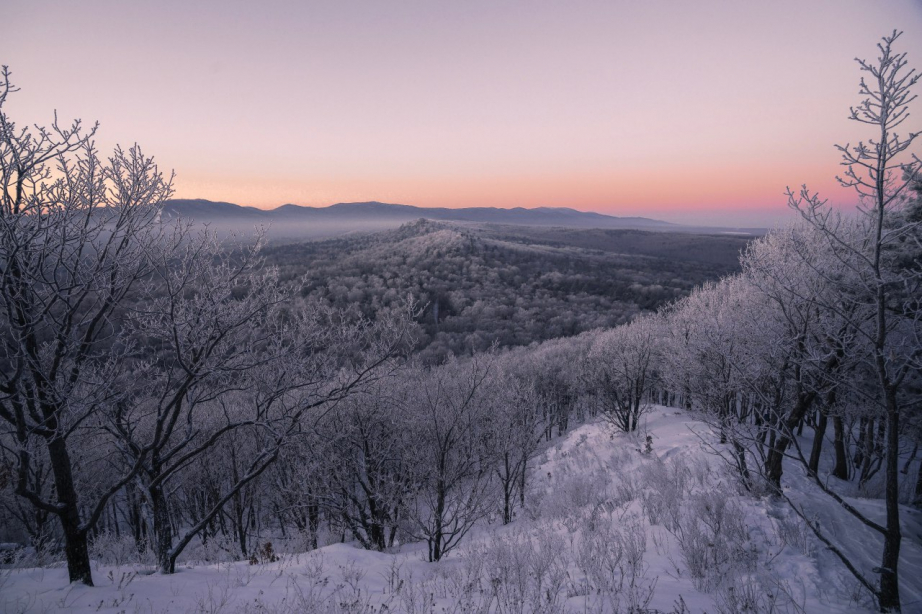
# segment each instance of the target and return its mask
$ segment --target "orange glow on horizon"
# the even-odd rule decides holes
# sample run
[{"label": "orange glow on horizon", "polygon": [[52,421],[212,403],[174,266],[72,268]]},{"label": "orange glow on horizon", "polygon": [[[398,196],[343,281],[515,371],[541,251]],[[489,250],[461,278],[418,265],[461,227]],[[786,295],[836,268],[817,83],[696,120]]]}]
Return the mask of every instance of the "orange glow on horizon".
[{"label": "orange glow on horizon", "polygon": [[[618,216],[662,217],[666,219],[688,219],[696,212],[737,214],[742,210],[755,210],[760,216],[782,220],[789,215],[784,191],[787,186],[779,177],[796,175],[799,169],[750,169],[740,168],[727,171],[716,168],[706,175],[699,169],[676,170],[665,177],[656,169],[630,173],[629,177],[576,174],[548,176],[487,177],[475,182],[459,178],[312,179],[303,183],[282,178],[266,181],[258,177],[248,178],[237,176],[230,180],[217,177],[204,181],[177,179],[177,198],[200,198],[207,194],[209,200],[224,201],[271,210],[283,204],[323,207],[337,203],[374,201],[430,207],[458,208],[467,207],[564,207]],[[823,182],[811,182],[809,187],[835,203],[852,202],[851,194],[839,186],[832,176]],[[809,169],[813,178],[821,175],[820,169]],[[790,188],[797,190],[801,184],[791,183]]]}]

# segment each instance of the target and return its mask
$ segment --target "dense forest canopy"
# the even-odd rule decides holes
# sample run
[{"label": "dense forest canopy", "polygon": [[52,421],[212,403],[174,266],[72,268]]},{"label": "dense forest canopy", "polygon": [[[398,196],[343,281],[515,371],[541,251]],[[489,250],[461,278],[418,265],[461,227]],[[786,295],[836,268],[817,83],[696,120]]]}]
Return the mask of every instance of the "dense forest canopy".
[{"label": "dense forest canopy", "polygon": [[266,248],[266,260],[279,268],[282,279],[300,285],[300,295],[340,308],[358,307],[367,317],[412,298],[423,309],[417,320],[422,330],[418,348],[426,362],[443,361],[447,356],[486,350],[495,343],[503,347],[528,344],[628,322],[639,312],[654,310],[689,293],[697,285],[739,270],[739,255],[751,236],[682,234],[625,230],[599,230],[456,224],[420,220],[391,231]]}]

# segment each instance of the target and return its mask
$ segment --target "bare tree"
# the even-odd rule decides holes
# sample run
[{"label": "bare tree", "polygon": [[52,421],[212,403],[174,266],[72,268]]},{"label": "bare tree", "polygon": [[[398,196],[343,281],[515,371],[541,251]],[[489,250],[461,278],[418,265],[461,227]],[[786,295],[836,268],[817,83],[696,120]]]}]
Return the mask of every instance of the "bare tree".
[{"label": "bare tree", "polygon": [[638,428],[640,418],[648,407],[648,398],[655,383],[654,366],[658,357],[658,339],[660,335],[659,316],[645,315],[637,318],[629,324],[606,331],[597,337],[586,360],[585,378],[590,389],[594,391],[602,406],[602,413],[607,421],[622,432],[630,433]]},{"label": "bare tree", "polygon": [[545,427],[545,437],[548,441],[553,437],[555,426],[557,436],[562,436],[567,430],[576,405],[581,385],[579,371],[581,366],[580,357],[585,351],[586,339],[579,339],[575,342],[569,339],[559,339],[543,343],[527,353],[524,357],[526,369],[534,384],[543,423]]},{"label": "bare tree", "polygon": [[[140,314],[137,333],[164,354],[134,375],[147,385],[135,386],[138,396],[110,416],[110,431],[130,464],[141,464],[145,496],[152,507],[157,556],[162,573],[173,573],[177,557],[196,535],[229,503],[237,504],[242,491],[276,461],[286,441],[313,426],[331,407],[395,365],[407,342],[408,312],[374,322],[344,319],[338,311],[324,308],[278,309],[284,294],[279,292],[273,271],[259,270],[244,274],[252,265],[247,256],[223,253],[215,245],[204,259],[194,243],[188,262],[168,268],[167,295]],[[188,464],[231,438],[243,438],[249,445],[229,449],[232,479],[225,484],[212,506],[174,540],[165,486],[180,475]],[[243,554],[247,555],[245,534],[236,535]],[[227,265],[214,262],[223,258],[233,261]]]},{"label": "bare tree", "polygon": [[[178,554],[225,506],[274,462],[287,438],[310,426],[312,420],[392,364],[408,343],[410,312],[383,314],[373,321],[338,311],[289,304],[273,270],[262,266],[258,246],[230,252],[208,235],[192,236],[187,225],[160,223],[160,205],[172,192],[171,183],[139,149],[117,150],[103,163],[92,145],[96,127],[85,131],[78,120],[69,127],[18,129],[2,109],[14,90],[5,67],[0,78],[0,377],[0,413],[7,458],[13,455],[15,492],[36,508],[59,518],[71,580],[92,584],[87,538],[116,494],[139,483],[153,513],[152,524],[161,570],[171,572]],[[254,444],[247,459],[239,458],[239,476],[174,540],[166,484],[230,436]],[[44,464],[51,468],[53,487],[36,478]],[[82,485],[80,475],[93,476]]]},{"label": "bare tree", "polygon": [[[273,418],[269,412],[281,403],[285,392],[295,387],[291,381],[273,377],[267,382],[256,381],[268,363],[276,363],[284,354],[283,328],[272,323],[273,310],[285,299],[272,270],[257,271],[256,248],[244,250],[242,254],[227,254],[213,238],[207,235],[185,241],[180,249],[149,254],[156,265],[145,286],[150,300],[133,308],[125,328],[148,349],[127,375],[134,383],[121,382],[131,392],[106,409],[103,427],[113,438],[128,466],[140,466],[145,498],[152,509],[155,546],[162,572],[171,572],[177,552],[173,552],[172,532],[165,484],[188,463],[236,429],[266,424]],[[250,480],[262,465],[257,462],[238,489]],[[240,411],[241,404],[254,408],[252,412]]]},{"label": "bare tree", "polygon": [[726,441],[727,433],[724,425],[728,425],[735,414],[740,388],[739,374],[733,366],[740,361],[740,339],[735,330],[740,293],[738,286],[744,282],[737,277],[730,277],[717,284],[705,284],[688,297],[671,306],[665,313],[669,323],[669,348],[663,352],[664,374],[684,399],[687,408],[699,410],[715,417],[720,428],[722,441]]},{"label": "bare tree", "polygon": [[328,500],[331,480],[327,474],[327,459],[335,455],[335,442],[329,439],[323,427],[313,430],[306,429],[290,440],[282,449],[278,460],[269,470],[270,474],[261,483],[283,537],[291,531],[305,537],[307,549],[316,549],[319,543],[318,536],[321,525],[323,506]]},{"label": "bare tree", "polygon": [[541,412],[535,383],[529,379],[512,373],[507,369],[498,373],[491,383],[488,401],[490,405],[486,417],[489,427],[489,447],[494,466],[494,473],[499,483],[502,497],[503,525],[512,522],[515,508],[525,504],[526,480],[530,463],[543,439],[545,426],[541,420]]},{"label": "bare tree", "polygon": [[491,484],[492,460],[489,456],[487,421],[483,409],[488,406],[484,394],[492,363],[492,358],[476,355],[465,364],[456,361],[428,372],[419,373],[414,386],[416,392],[408,410],[412,415],[413,434],[418,444],[416,452],[420,471],[419,490],[411,504],[409,512],[409,531],[412,536],[427,541],[429,561],[438,561],[455,547],[477,521],[487,513]]},{"label": "bare tree", "polygon": [[913,70],[907,70],[906,53],[895,53],[892,47],[901,34],[895,31],[878,45],[879,55],[876,62],[857,60],[862,71],[868,75],[859,83],[864,100],[851,110],[851,120],[871,126],[877,133],[867,143],[839,146],[846,172],[839,180],[843,186],[854,188],[860,198],[859,215],[855,221],[844,220],[805,187],[796,193],[788,189],[789,205],[800,213],[805,222],[820,231],[831,258],[849,273],[846,280],[828,279],[836,289],[836,299],[822,305],[850,323],[866,348],[867,366],[876,378],[875,386],[863,394],[867,403],[877,405],[885,418],[886,451],[884,460],[886,516],[885,524],[872,524],[884,537],[879,586],[874,589],[881,611],[901,611],[898,566],[901,540],[898,485],[901,423],[909,409],[919,402],[906,397],[904,385],[919,369],[922,358],[922,334],[919,303],[922,292],[922,261],[897,258],[907,237],[917,237],[919,222],[904,214],[912,182],[918,179],[922,163],[916,155],[907,156],[908,150],[920,133],[908,132],[904,138],[894,132],[909,116],[908,106],[915,98],[911,91],[920,76]]},{"label": "bare tree", "polygon": [[826,280],[835,274],[817,229],[803,225],[780,231],[776,231],[750,245],[742,260],[744,275],[757,292],[757,301],[768,303],[759,319],[772,324],[773,333],[754,340],[755,344],[747,363],[764,365],[767,379],[775,384],[765,388],[749,385],[764,410],[761,416],[767,438],[765,445],[765,478],[777,492],[781,487],[782,463],[794,441],[795,433],[813,411],[818,413],[810,467],[816,472],[829,412],[837,407],[836,398],[842,394],[847,373],[853,380],[857,374],[848,372],[852,354],[857,351],[848,321],[823,308],[823,304],[835,300],[835,290]]},{"label": "bare tree", "polygon": [[[18,128],[2,108],[15,89],[5,66],[0,75],[0,336],[0,418],[10,429],[16,446],[15,491],[36,507],[56,516],[61,523],[70,580],[93,584],[86,536],[100,517],[109,499],[134,477],[141,465],[128,466],[123,474],[113,477],[93,501],[82,500],[75,485],[72,437],[101,408],[117,402],[126,392],[116,385],[133,346],[118,325],[120,306],[152,269],[150,253],[162,239],[157,221],[158,205],[172,193],[171,183],[139,148],[117,149],[108,161],[100,160],[92,141],[96,128],[85,129],[78,119],[68,127],[54,121],[50,128]],[[31,477],[38,461],[32,439],[42,440],[53,477],[53,493],[37,490]]]},{"label": "bare tree", "polygon": [[737,471],[747,489],[752,487],[751,460],[758,457],[759,447],[751,448],[750,444],[758,441],[764,412],[746,399],[745,393],[768,385],[761,369],[754,369],[752,333],[761,330],[765,320],[755,315],[756,302],[751,284],[739,276],[731,276],[716,284],[706,284],[665,311],[667,335],[662,352],[663,362],[663,377],[684,401],[685,407],[695,412],[719,434],[721,444],[730,444],[730,452],[720,447],[710,447]]},{"label": "bare tree", "polygon": [[409,501],[414,494],[418,468],[416,460],[417,443],[413,437],[413,431],[402,411],[409,386],[400,377],[377,384],[350,399],[334,412],[321,432],[331,443],[329,452],[322,461],[321,470],[326,477],[326,486],[329,490],[322,498],[324,506],[343,523],[355,539],[366,549],[382,550],[393,545],[399,525]]}]

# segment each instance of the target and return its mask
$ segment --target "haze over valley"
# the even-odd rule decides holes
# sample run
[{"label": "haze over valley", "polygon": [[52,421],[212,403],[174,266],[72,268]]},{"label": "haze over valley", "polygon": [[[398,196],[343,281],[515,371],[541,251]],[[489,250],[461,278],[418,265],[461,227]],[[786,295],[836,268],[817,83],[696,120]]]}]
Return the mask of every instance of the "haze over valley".
[{"label": "haze over valley", "polygon": [[641,217],[622,217],[579,211],[568,208],[550,208],[546,207],[506,209],[491,207],[433,208],[375,202],[339,203],[324,207],[307,207],[288,204],[269,210],[201,199],[187,200],[174,200],[166,201],[162,214],[166,219],[179,218],[202,224],[223,235],[251,236],[256,230],[262,230],[271,241],[288,241],[324,237],[360,231],[372,231],[392,228],[417,219],[425,219],[484,224],[593,229],[632,229],[664,232],[705,234],[734,233],[748,235],[764,234],[764,228],[711,227],[677,224]]}]

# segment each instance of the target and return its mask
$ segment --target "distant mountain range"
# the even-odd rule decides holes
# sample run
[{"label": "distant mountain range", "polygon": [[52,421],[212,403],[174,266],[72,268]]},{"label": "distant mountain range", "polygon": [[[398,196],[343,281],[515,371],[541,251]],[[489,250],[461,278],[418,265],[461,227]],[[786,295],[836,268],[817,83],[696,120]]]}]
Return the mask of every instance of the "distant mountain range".
[{"label": "distant mountain range", "polygon": [[200,199],[176,199],[165,202],[162,215],[171,218],[180,217],[206,224],[218,231],[245,233],[259,226],[268,227],[271,238],[318,237],[358,230],[375,230],[392,227],[421,218],[433,220],[488,224],[501,224],[525,226],[610,229],[634,229],[671,232],[739,232],[759,234],[759,229],[708,228],[685,226],[642,217],[619,217],[565,208],[540,207],[531,209],[519,207],[508,209],[491,207],[447,208],[431,208],[376,202],[340,203],[325,207],[312,207],[289,204],[268,210]]}]

